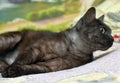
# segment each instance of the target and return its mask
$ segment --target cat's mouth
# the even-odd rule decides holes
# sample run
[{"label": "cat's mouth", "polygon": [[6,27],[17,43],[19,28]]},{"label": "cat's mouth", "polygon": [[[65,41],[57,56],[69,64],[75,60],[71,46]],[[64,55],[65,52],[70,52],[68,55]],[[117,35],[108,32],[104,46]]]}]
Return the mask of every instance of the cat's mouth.
[{"label": "cat's mouth", "polygon": [[104,51],[110,48],[112,45],[110,46],[104,47],[103,46],[102,51]]},{"label": "cat's mouth", "polygon": [[113,44],[113,39],[112,41],[102,42],[96,42],[96,49],[97,47],[99,51],[100,50],[104,51],[110,48]]},{"label": "cat's mouth", "polygon": [[113,44],[113,42],[109,42],[107,43],[101,44],[101,50],[104,51],[110,48]]}]

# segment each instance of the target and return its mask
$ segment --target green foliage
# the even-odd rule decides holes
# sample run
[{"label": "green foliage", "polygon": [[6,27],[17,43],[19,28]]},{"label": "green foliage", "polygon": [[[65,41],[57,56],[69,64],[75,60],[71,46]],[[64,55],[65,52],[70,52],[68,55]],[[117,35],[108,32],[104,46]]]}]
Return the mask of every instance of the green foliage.
[{"label": "green foliage", "polygon": [[12,20],[16,18],[26,18],[26,15],[28,15],[28,13],[33,12],[37,12],[41,10],[47,9],[51,7],[56,6],[54,5],[49,3],[39,2],[33,2],[29,3],[19,4],[12,6],[14,7],[5,8],[0,10],[0,21],[2,21],[7,22]]},{"label": "green foliage", "polygon": [[32,25],[21,27],[18,28],[18,30],[23,30],[27,29],[32,30],[46,30],[56,32],[62,31],[66,29],[70,22],[71,21],[63,23],[62,24],[54,25],[48,25],[45,27],[36,27]]},{"label": "green foliage", "polygon": [[66,22],[61,24],[55,25],[49,25],[44,28],[43,29],[43,30],[47,30],[55,32],[64,31],[70,23],[71,22]]},{"label": "green foliage", "polygon": [[51,17],[55,17],[60,16],[64,14],[64,10],[63,10],[59,8],[54,8],[56,7],[49,9],[48,12],[48,16]]},{"label": "green foliage", "polygon": [[66,14],[77,13],[80,11],[80,5],[81,7],[80,0],[64,0],[63,7],[66,12],[65,11]]},{"label": "green foliage", "polygon": [[37,20],[41,20],[44,19],[49,18],[48,11],[49,10],[45,10],[38,12],[38,14],[39,16]]},{"label": "green foliage", "polygon": [[46,2],[48,3],[44,2],[35,2],[19,4],[13,6],[8,8],[1,9],[0,12],[0,21],[2,21],[7,22],[17,18],[21,18],[35,21],[43,19],[55,17],[60,16],[64,14],[78,13],[80,8],[80,1],[78,0],[54,0],[57,1],[52,3]]},{"label": "green foliage", "polygon": [[8,0],[9,2],[14,3],[19,3],[17,4],[21,3],[24,3],[31,2],[31,0]]},{"label": "green foliage", "polygon": [[27,25],[29,26],[19,27],[18,29],[19,31],[28,29],[31,30],[37,30],[37,27],[36,27],[32,25]]},{"label": "green foliage", "polygon": [[26,15],[26,19],[34,21],[37,21],[39,17],[39,14],[35,12],[31,12],[33,13],[28,13],[30,14]]},{"label": "green foliage", "polygon": [[63,0],[54,0],[56,4],[62,4],[63,2]]},{"label": "green foliage", "polygon": [[5,26],[5,23],[0,21],[0,29],[4,24]]},{"label": "green foliage", "polygon": [[29,13],[26,18],[29,20],[35,21],[44,19],[49,18],[60,16],[64,14],[64,10],[54,7],[52,8],[51,8],[37,12]]}]

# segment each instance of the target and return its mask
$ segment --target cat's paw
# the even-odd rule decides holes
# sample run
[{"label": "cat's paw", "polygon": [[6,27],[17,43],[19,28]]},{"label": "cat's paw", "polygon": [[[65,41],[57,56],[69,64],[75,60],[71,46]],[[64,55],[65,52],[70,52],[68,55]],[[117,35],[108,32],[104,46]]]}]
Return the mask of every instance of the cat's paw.
[{"label": "cat's paw", "polygon": [[16,77],[21,76],[23,71],[21,67],[19,66],[12,66],[8,67],[2,74],[1,73],[2,77]]},{"label": "cat's paw", "polygon": [[8,66],[9,65],[4,62],[0,60],[0,73],[2,73]]}]

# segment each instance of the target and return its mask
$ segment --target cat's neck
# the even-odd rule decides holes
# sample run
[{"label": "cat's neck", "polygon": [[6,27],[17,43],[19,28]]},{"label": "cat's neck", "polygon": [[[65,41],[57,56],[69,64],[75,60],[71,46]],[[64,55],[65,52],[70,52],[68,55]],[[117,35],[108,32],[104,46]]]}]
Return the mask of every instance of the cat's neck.
[{"label": "cat's neck", "polygon": [[92,54],[93,53],[93,49],[92,51],[91,46],[86,43],[85,43],[84,39],[81,38],[83,37],[80,37],[78,32],[74,29],[68,29],[70,30],[66,30],[65,33],[66,39],[69,44],[69,45],[71,49],[72,50],[76,50],[82,53],[87,54]]}]

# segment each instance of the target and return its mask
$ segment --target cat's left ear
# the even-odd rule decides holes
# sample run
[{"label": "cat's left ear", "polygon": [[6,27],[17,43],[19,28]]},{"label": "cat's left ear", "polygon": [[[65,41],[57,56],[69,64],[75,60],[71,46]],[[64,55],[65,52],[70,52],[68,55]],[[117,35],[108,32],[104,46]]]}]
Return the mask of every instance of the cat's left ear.
[{"label": "cat's left ear", "polygon": [[92,22],[95,18],[96,14],[96,9],[93,7],[89,8],[88,10],[82,18],[84,22],[84,23],[88,23]]},{"label": "cat's left ear", "polygon": [[89,8],[85,14],[83,16],[76,24],[75,26],[77,27],[78,30],[82,25],[85,25],[91,22],[97,18],[95,18],[96,14],[96,9],[94,7],[90,7],[92,8]]},{"label": "cat's left ear", "polygon": [[104,19],[104,15],[103,15],[98,18],[102,23]]}]

